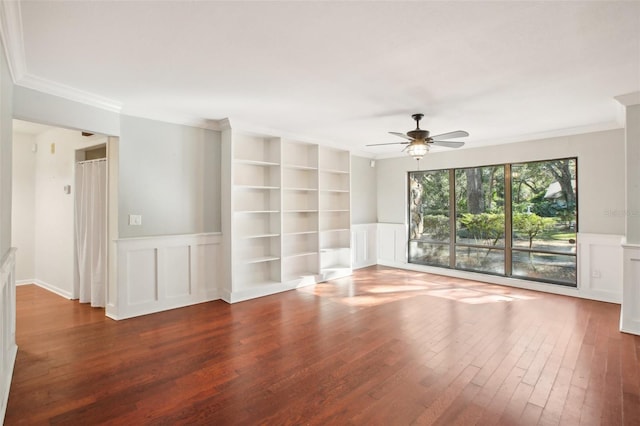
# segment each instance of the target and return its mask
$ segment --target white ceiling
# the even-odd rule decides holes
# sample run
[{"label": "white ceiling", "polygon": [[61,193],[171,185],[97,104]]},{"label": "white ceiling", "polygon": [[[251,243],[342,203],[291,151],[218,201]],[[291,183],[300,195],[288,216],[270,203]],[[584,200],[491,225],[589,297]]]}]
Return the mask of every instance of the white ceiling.
[{"label": "white ceiling", "polygon": [[612,97],[640,90],[640,2],[373,2],[339,1],[328,2],[108,1],[21,1],[22,36],[26,74],[121,102],[122,113],[179,122],[226,118],[248,125],[382,155],[399,152],[399,146],[366,148],[365,144],[400,141],[386,132],[406,132],[414,127],[410,115],[419,111],[426,114],[421,126],[436,134],[462,129],[472,134],[466,141],[468,147],[515,141],[543,135],[617,127],[617,104]]}]

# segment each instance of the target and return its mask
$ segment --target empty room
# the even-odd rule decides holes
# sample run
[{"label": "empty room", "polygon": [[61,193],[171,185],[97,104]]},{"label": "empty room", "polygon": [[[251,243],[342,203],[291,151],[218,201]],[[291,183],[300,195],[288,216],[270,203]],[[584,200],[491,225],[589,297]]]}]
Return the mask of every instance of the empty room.
[{"label": "empty room", "polygon": [[134,425],[142,424],[565,425],[640,425],[640,2],[470,1],[74,1],[4,0],[0,2],[0,248],[2,279],[0,298],[0,416],[5,424]]}]

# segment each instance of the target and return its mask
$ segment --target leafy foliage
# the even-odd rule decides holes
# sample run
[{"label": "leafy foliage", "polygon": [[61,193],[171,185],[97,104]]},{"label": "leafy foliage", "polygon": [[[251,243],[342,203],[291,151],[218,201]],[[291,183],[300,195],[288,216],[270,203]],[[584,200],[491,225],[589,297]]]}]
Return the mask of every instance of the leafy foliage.
[{"label": "leafy foliage", "polygon": [[449,217],[442,215],[425,215],[423,219],[425,234],[429,234],[430,238],[436,241],[449,241]]},{"label": "leafy foliage", "polygon": [[479,214],[465,213],[459,219],[460,224],[465,228],[469,235],[477,241],[484,240],[490,245],[495,246],[500,239],[504,236],[504,214],[498,213],[481,213]]},{"label": "leafy foliage", "polygon": [[541,217],[534,213],[529,214],[525,213],[514,213],[512,220],[512,225],[515,232],[527,237],[529,242],[529,248],[531,249],[535,237],[545,231],[554,227],[555,223],[555,219]]}]

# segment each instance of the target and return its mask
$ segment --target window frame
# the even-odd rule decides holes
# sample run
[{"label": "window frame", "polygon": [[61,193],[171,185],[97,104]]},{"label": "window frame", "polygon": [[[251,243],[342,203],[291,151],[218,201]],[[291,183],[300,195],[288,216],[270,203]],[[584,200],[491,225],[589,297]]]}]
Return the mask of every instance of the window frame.
[{"label": "window frame", "polygon": [[[552,284],[576,288],[578,284],[578,249],[579,215],[578,156],[540,160],[534,160],[461,167],[432,169],[412,171],[407,172],[407,224],[407,262],[412,264],[440,268],[464,271]],[[513,247],[513,225],[512,182],[513,178],[512,165],[522,165],[534,163],[542,163],[565,160],[571,160],[575,162],[575,228],[576,235],[574,252],[567,252],[519,247]],[[485,245],[462,243],[457,242],[457,222],[456,183],[455,177],[458,170],[483,167],[504,167],[504,247],[492,247]],[[449,242],[423,241],[411,238],[411,217],[412,213],[411,198],[411,179],[413,175],[446,171],[449,175]],[[571,282],[513,274],[513,264],[514,252],[525,253],[535,253],[566,256],[575,258],[576,271],[575,282]],[[503,252],[504,266],[503,273],[456,267],[456,251],[458,247],[498,250]],[[423,242],[433,245],[448,246],[449,254],[448,266],[436,265],[412,260],[411,253],[411,243]]]}]

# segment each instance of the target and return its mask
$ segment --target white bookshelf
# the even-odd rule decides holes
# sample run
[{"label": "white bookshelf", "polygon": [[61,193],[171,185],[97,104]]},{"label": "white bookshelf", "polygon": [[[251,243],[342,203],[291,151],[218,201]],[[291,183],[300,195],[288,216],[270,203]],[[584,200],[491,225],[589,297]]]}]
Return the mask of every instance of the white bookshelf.
[{"label": "white bookshelf", "polygon": [[234,136],[232,148],[232,204],[233,208],[232,233],[234,240],[232,257],[233,261],[233,280],[235,289],[249,289],[281,282],[281,187],[280,140],[276,138],[239,134]]},{"label": "white bookshelf", "polygon": [[223,191],[230,190],[225,198],[229,214],[223,214],[223,227],[229,234],[227,246],[230,254],[225,263],[229,271],[229,282],[224,292],[224,299],[233,302],[258,297],[350,274],[350,152],[293,140],[238,132],[228,129],[223,135],[223,152],[230,161],[229,168],[223,168]]},{"label": "white bookshelf", "polygon": [[319,274],[318,209],[318,145],[288,140],[284,140],[282,147],[282,195],[283,199],[282,216],[283,229],[282,242],[282,273],[283,281],[291,283],[296,286],[315,283]]},{"label": "white bookshelf", "polygon": [[350,196],[350,156],[348,152],[325,147],[319,147],[319,227],[320,261],[320,269],[321,281],[345,276],[352,274],[351,265]]}]

